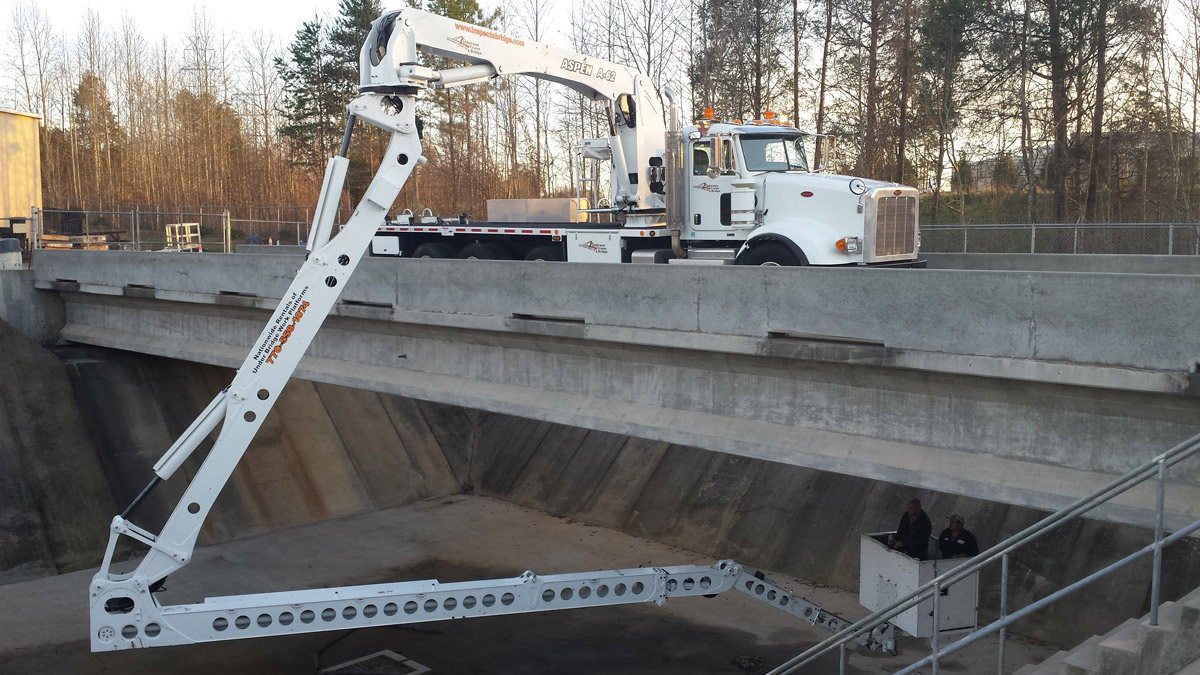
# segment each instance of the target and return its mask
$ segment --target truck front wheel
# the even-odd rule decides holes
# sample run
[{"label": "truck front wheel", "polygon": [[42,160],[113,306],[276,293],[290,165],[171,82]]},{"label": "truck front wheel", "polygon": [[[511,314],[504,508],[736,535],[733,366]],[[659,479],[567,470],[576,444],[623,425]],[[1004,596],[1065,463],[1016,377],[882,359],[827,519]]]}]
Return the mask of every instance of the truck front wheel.
[{"label": "truck front wheel", "polygon": [[737,259],[736,264],[743,265],[774,266],[800,266],[806,263],[792,251],[792,250],[782,243],[774,241],[767,241],[748,250]]}]

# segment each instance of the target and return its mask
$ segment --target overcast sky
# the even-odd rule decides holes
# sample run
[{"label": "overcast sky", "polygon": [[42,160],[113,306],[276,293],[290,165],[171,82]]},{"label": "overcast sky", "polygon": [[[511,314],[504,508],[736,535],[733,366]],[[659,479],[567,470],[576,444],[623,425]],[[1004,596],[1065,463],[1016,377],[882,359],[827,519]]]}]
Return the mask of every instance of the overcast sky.
[{"label": "overcast sky", "polygon": [[[102,23],[111,29],[120,27],[124,13],[131,14],[147,42],[155,42],[178,31],[185,31],[190,24],[194,8],[201,8],[208,13],[217,32],[229,35],[245,35],[256,28],[273,34],[286,46],[304,22],[318,15],[324,20],[337,14],[339,0],[205,0],[198,2],[174,0],[33,0],[43,11],[48,13],[56,30],[74,38],[82,19],[90,7],[100,13]],[[7,35],[13,11],[18,3],[25,4],[30,0],[0,0],[0,37]],[[553,7],[551,12],[554,24],[564,24],[569,2],[562,2]],[[562,44],[561,26],[555,25],[545,41]],[[384,9],[399,9],[406,4],[401,0],[383,0]],[[483,0],[479,3],[486,8],[499,4],[491,0]]]},{"label": "overcast sky", "polygon": [[[161,37],[186,28],[190,24],[193,7],[205,9],[211,17],[214,25],[220,32],[239,33],[255,28],[262,28],[290,41],[303,22],[318,14],[323,16],[336,13],[338,0],[209,0],[193,3],[165,0],[35,0],[41,8],[49,13],[56,29],[73,36],[77,31],[80,19],[90,8],[100,13],[102,22],[109,27],[119,26],[125,13],[132,15],[147,40],[154,41]],[[0,6],[3,10],[0,20],[6,30],[11,21],[12,10],[19,2],[23,4],[28,0],[0,0]]]}]

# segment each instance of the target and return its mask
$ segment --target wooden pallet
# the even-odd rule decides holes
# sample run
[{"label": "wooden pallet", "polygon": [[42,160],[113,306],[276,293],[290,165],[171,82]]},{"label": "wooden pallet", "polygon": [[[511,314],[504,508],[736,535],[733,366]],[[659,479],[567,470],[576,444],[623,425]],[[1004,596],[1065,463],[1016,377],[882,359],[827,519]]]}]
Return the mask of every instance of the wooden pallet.
[{"label": "wooden pallet", "polygon": [[125,247],[120,243],[110,243],[107,235],[102,234],[82,235],[68,235],[42,234],[41,239],[41,247],[47,249],[103,250],[118,250]]}]

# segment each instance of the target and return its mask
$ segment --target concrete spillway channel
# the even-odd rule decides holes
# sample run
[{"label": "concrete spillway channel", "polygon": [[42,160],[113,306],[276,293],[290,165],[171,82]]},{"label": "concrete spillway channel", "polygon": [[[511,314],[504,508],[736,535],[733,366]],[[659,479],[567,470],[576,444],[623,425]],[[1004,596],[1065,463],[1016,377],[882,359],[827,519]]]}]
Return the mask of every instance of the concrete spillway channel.
[{"label": "concrete spillway channel", "polygon": [[[867,614],[856,603],[859,533],[891,529],[908,498],[919,497],[939,528],[945,513],[962,512],[984,546],[1017,532],[1045,514],[1036,509],[716,450],[298,378],[289,384],[207,521],[195,562],[169,581],[163,602],[196,602],[207,596],[430,578],[451,581],[655,565],[704,564],[730,557],[850,619]],[[109,521],[146,485],[152,464],[232,375],[229,368],[80,344],[43,348],[58,338],[53,303],[38,316],[29,273],[0,282],[0,506],[0,673],[74,672],[309,672],[387,650],[435,672],[554,673],[761,673],[826,635],[737,594],[648,605],[493,618],[106,654],[89,654],[85,586],[102,553]],[[1148,565],[1134,566],[1018,625],[1026,641],[1008,652],[1014,668],[1144,613],[1150,586]],[[1062,528],[1036,548],[1014,556],[1009,607],[1020,607],[1145,543],[1152,535],[1144,527],[1087,520]],[[1200,580],[1200,546],[1191,539],[1166,552],[1164,599],[1180,597]],[[154,531],[174,506],[204,449],[176,477],[153,492],[134,520]],[[1195,398],[1157,393],[1101,394],[1104,411],[1163,399],[1163,419],[1184,428]],[[951,656],[944,665],[959,672],[981,672],[995,661],[987,649]],[[850,673],[885,672],[907,661],[874,654],[853,661]],[[980,621],[994,618],[998,604],[996,574],[981,580]],[[76,287],[74,318],[103,314]],[[981,419],[961,436],[980,438],[994,421]],[[987,398],[1012,398],[1025,389],[996,389]],[[1125,419],[1114,412],[1102,423],[1119,432]],[[1046,403],[1068,389],[1035,390]],[[911,637],[899,644],[908,653],[923,647]],[[126,293],[135,310],[150,300]],[[1060,409],[1038,413],[1051,424]]]},{"label": "concrete spillway channel", "polygon": [[[421,578],[446,581],[645,565],[702,563],[726,556],[766,570],[810,598],[855,617],[857,532],[887,528],[913,489],[627,437],[294,380],[214,510],[196,561],[168,585],[169,602],[194,601],[209,595]],[[187,672],[201,662],[232,672],[307,672],[316,659],[324,667],[387,649],[439,672],[745,672],[772,666],[823,637],[823,633],[741,597],[673,601],[663,608],[643,606],[473,620],[403,629],[373,629],[349,636],[326,634],[110,654],[88,654],[82,588],[101,550],[105,519],[140,489],[157,452],[189,421],[193,410],[231,375],[224,369],[94,348],[68,347],[48,352],[4,326],[6,439],[4,576],[13,583],[0,588],[5,615],[0,641],[0,672],[94,672],[105,666],[128,672]],[[1121,540],[1141,540],[1146,534],[1132,527],[1086,522],[1064,531],[1034,560],[1018,561],[1021,598],[1035,598],[1057,582],[1046,576],[1086,568]],[[1135,570],[1102,588],[1103,607],[1068,604],[1021,629],[1040,641],[1065,644],[1140,610],[1146,591],[1145,570]],[[1000,537],[1038,518],[1035,511],[918,490],[929,511],[973,513],[972,528],[983,537]],[[173,505],[180,487],[167,484],[148,503],[144,523],[152,528]],[[1195,548],[1168,553],[1169,579],[1194,578]],[[1050,648],[1027,645],[1012,651],[1013,660],[1041,658]],[[874,655],[864,672],[884,672],[897,662]],[[965,668],[992,658],[966,653],[955,658]],[[984,590],[983,611],[996,603]]]}]

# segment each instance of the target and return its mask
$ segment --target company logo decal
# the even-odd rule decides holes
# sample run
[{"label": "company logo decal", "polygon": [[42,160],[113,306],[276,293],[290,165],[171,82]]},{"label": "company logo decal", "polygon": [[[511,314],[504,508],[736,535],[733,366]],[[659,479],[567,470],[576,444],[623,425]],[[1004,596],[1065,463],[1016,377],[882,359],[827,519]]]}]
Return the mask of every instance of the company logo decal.
[{"label": "company logo decal", "polygon": [[298,293],[293,293],[268,329],[267,335],[253,355],[256,364],[251,372],[257,373],[264,364],[274,363],[303,317],[310,303],[303,299],[309,289],[306,287]]},{"label": "company logo decal", "polygon": [[587,249],[599,254],[607,254],[607,244],[598,244],[589,240],[589,241],[579,244],[579,247]]},{"label": "company logo decal", "polygon": [[460,35],[452,38],[447,38],[449,42],[457,45],[467,52],[473,55],[481,55],[481,50],[479,44],[468,40],[464,37]]},{"label": "company logo decal", "polygon": [[720,192],[721,190],[719,185],[703,182],[695,186],[696,188],[710,192]]}]

